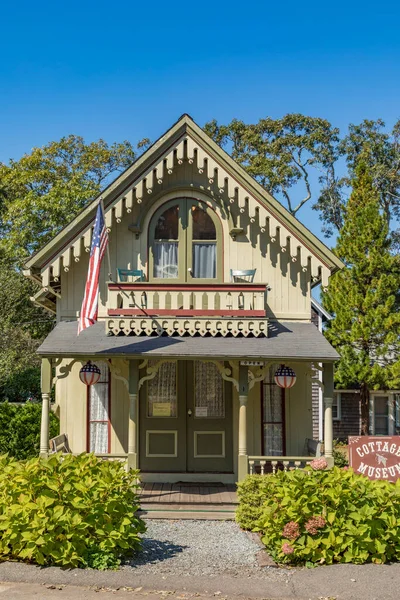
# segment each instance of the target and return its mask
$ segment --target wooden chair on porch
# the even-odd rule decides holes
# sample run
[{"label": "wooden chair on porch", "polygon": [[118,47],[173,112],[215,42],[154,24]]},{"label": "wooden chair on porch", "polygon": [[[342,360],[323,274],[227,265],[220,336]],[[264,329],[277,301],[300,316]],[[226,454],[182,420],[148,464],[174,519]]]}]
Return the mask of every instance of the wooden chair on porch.
[{"label": "wooden chair on porch", "polygon": [[305,443],[305,455],[312,456],[316,457],[317,458],[321,457],[321,444],[322,443],[317,440],[306,438]]},{"label": "wooden chair on porch", "polygon": [[61,434],[51,439],[50,440],[50,453],[55,453],[59,452],[66,453],[72,453],[72,452],[69,445],[68,438],[67,434]]},{"label": "wooden chair on porch", "polygon": [[256,273],[256,269],[241,270],[235,270],[231,269],[230,272],[230,276],[231,282],[236,283],[253,283],[255,274]]},{"label": "wooden chair on porch", "polygon": [[118,268],[117,270],[119,282],[123,283],[124,282],[136,282],[136,281],[140,282],[144,281],[144,275],[143,270],[139,269],[122,269]]}]

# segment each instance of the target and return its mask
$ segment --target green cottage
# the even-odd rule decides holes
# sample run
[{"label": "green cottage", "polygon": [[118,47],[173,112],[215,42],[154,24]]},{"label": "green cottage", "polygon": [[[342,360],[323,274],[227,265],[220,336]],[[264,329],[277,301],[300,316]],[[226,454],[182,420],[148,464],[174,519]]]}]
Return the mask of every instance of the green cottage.
[{"label": "green cottage", "polygon": [[[323,389],[325,458],[332,464],[333,363],[339,356],[311,321],[311,288],[316,285],[326,286],[330,275],[343,266],[335,255],[271,196],[202,131],[188,115],[184,115],[161,138],[103,192],[112,273],[104,259],[100,273],[99,322],[77,336],[77,323],[85,286],[97,198],[26,264],[25,274],[41,284],[34,300],[56,315],[57,325],[38,350],[42,360],[42,394],[43,400],[41,454],[49,452],[48,419],[51,389],[54,384],[61,429],[74,453],[90,451],[107,459],[126,460],[129,467],[141,469],[144,482],[219,482],[230,484],[242,480],[248,472],[260,472],[303,464],[318,446],[313,440],[312,388],[317,384]],[[98,384],[87,386],[80,381],[79,371],[89,359],[102,370]],[[281,364],[295,371],[296,383],[288,389],[277,386],[274,375]]]}]

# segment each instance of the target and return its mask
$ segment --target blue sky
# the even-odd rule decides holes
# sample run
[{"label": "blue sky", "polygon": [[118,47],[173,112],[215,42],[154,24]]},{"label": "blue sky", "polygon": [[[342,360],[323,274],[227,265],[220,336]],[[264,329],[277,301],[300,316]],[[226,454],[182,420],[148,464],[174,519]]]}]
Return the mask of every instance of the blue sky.
[{"label": "blue sky", "polygon": [[[315,2],[237,2],[233,1],[173,2],[79,1],[34,3],[22,0],[18,3],[6,2],[2,4],[0,54],[0,160],[17,159],[33,147],[72,133],[84,136],[88,141],[101,137],[110,142],[128,139],[133,142],[146,137],[156,140],[183,112],[189,112],[200,125],[213,118],[225,123],[235,117],[250,122],[269,115],[276,118],[292,111],[326,118],[344,131],[349,122],[359,122],[364,118],[383,118],[390,127],[400,116],[400,4],[391,0],[375,4],[357,1]],[[316,233],[320,234],[318,215],[310,209],[303,209],[297,216]]]}]

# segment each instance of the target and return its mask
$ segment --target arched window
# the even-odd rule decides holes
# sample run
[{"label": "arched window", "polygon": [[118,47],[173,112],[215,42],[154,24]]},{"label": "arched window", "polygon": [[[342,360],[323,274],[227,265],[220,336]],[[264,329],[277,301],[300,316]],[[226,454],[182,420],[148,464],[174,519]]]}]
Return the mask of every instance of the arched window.
[{"label": "arched window", "polygon": [[150,243],[149,280],[170,279],[177,282],[214,281],[221,280],[222,274],[222,250],[221,246],[222,236],[220,222],[214,211],[205,203],[190,199],[180,199],[166,203],[153,216],[150,226]]},{"label": "arched window", "polygon": [[170,279],[174,279],[178,277],[178,259],[179,237],[179,205],[175,205],[168,208],[158,217],[155,227],[153,248],[154,262],[153,276],[157,278]]},{"label": "arched window", "polygon": [[215,224],[209,214],[201,206],[191,206],[192,232],[192,276],[196,278],[207,279],[215,279],[216,275],[217,261],[217,237]]}]

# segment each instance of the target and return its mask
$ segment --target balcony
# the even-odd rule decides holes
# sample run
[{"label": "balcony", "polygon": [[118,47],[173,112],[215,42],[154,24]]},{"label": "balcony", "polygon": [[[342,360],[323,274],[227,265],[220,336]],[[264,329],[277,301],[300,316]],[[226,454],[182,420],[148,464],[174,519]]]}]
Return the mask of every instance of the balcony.
[{"label": "balcony", "polygon": [[143,282],[127,283],[109,282],[108,287],[108,328],[111,333],[116,334],[150,335],[154,334],[181,335],[211,335],[254,336],[267,335],[266,303],[266,285],[249,283],[197,284],[159,284]]}]

